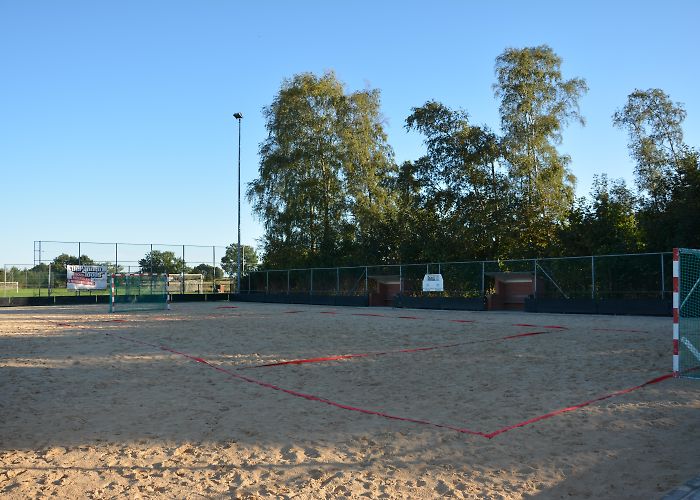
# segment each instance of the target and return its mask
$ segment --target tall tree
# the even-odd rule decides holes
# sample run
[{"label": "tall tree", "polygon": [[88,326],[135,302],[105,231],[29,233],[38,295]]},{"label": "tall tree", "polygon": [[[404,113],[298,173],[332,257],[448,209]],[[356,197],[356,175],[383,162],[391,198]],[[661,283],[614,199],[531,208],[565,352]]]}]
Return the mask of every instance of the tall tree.
[{"label": "tall tree", "polygon": [[630,94],[624,107],[616,111],[613,116],[613,124],[627,131],[629,136],[628,148],[636,162],[636,175],[638,187],[648,197],[647,201],[652,204],[657,211],[662,211],[670,200],[671,191],[682,160],[687,153],[687,149],[683,142],[682,124],[687,114],[681,103],[671,101],[670,97],[659,88],[644,90],[635,90]]},{"label": "tall tree", "polygon": [[561,142],[563,128],[573,119],[584,125],[584,120],[579,111],[579,99],[588,90],[585,80],[580,78],[564,79],[561,72],[561,58],[547,45],[520,49],[508,48],[496,60],[496,73],[497,81],[494,85],[494,93],[500,100],[500,111],[503,134],[504,155],[509,165],[509,175],[518,193],[518,210],[517,221],[522,243],[517,252],[523,255],[536,255],[548,247],[564,220],[573,201],[575,177],[568,168],[571,158],[558,152],[557,147]]},{"label": "tall tree", "polygon": [[[230,276],[234,276],[237,272],[238,258],[238,248],[236,243],[232,243],[226,247],[225,255],[221,259],[221,264],[224,271]],[[248,245],[241,245],[241,257],[242,275],[257,268],[259,264],[259,258],[254,248]]]},{"label": "tall tree", "polygon": [[262,219],[265,229],[264,243],[266,265],[326,265],[340,263],[360,245],[380,216],[389,196],[383,181],[393,169],[393,154],[387,143],[380,112],[379,90],[367,90],[346,94],[343,85],[332,72],[319,77],[308,72],[284,81],[272,104],[264,109],[268,138],[261,144],[259,177],[250,184],[248,191],[255,212]]},{"label": "tall tree", "polygon": [[406,121],[407,129],[422,132],[428,152],[411,166],[412,179],[419,184],[420,208],[433,213],[438,222],[437,232],[420,231],[423,236],[433,235],[434,241],[426,242],[431,250],[423,257],[430,260],[441,259],[492,257],[499,255],[499,248],[502,238],[499,229],[507,225],[508,211],[508,181],[501,168],[500,143],[498,137],[486,127],[474,126],[469,123],[467,113],[460,110],[451,110],[437,101],[430,101],[415,109]]},{"label": "tall tree", "polygon": [[698,152],[684,143],[682,124],[686,117],[686,112],[681,103],[673,102],[663,90],[654,88],[646,90],[635,90],[628,96],[627,103],[613,115],[613,125],[628,131],[628,147],[636,163],[635,169],[637,186],[642,194],[639,218],[649,249],[656,251],[667,250],[674,246],[693,245],[700,243],[695,215],[700,209],[700,199],[698,165]]},{"label": "tall tree", "polygon": [[142,271],[148,273],[164,273],[173,274],[182,272],[186,273],[190,270],[186,265],[185,261],[180,257],[176,257],[173,251],[164,251],[154,250],[147,253],[138,263]]},{"label": "tall tree", "polygon": [[222,278],[224,274],[223,270],[219,266],[215,267],[211,265],[202,263],[192,268],[191,272],[195,274],[202,274],[203,279],[208,281],[214,279],[218,278]]},{"label": "tall tree", "polygon": [[77,265],[79,264],[90,265],[94,264],[94,261],[86,255],[81,255],[80,258],[64,253],[59,255],[52,260],[52,272],[57,274],[66,273],[66,265]]}]

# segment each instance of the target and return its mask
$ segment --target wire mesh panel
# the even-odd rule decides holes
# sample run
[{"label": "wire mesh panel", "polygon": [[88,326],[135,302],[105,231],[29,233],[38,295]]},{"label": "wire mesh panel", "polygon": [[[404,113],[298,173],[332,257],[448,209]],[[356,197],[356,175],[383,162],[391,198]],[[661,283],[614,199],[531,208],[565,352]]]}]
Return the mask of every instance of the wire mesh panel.
[{"label": "wire mesh panel", "polygon": [[31,297],[48,296],[49,292],[49,266],[46,264],[37,265],[27,264],[4,264],[2,270],[2,275],[0,275],[0,297]]},{"label": "wire mesh panel", "polygon": [[566,299],[585,298],[594,298],[593,283],[593,259],[589,257],[581,257],[579,258],[565,258],[537,259],[536,264],[537,285],[536,293],[537,297],[546,298],[562,298]]},{"label": "wire mesh panel", "polygon": [[440,270],[443,277],[445,295],[452,297],[461,297],[470,298],[482,296],[482,266],[480,262],[468,262],[464,263],[450,263],[442,264]]},{"label": "wire mesh panel", "polygon": [[593,258],[594,265],[596,298],[605,299],[626,299],[661,298],[663,294],[664,284],[662,279],[660,254],[635,254],[627,255],[597,256]]},{"label": "wire mesh panel", "polygon": [[311,293],[312,287],[312,276],[313,270],[308,269],[289,270],[289,290],[290,294],[307,294]]},{"label": "wire mesh panel", "polygon": [[339,277],[338,268],[315,268],[313,271],[313,295],[337,295],[339,287]]},{"label": "wire mesh panel", "polygon": [[127,274],[112,275],[110,281],[110,291],[111,295],[109,312],[122,312],[152,310],[163,310],[168,308],[168,275],[144,274]]},{"label": "wire mesh panel", "polygon": [[427,266],[424,264],[413,264],[409,265],[401,265],[402,285],[402,293],[407,296],[419,296],[423,293],[422,288],[423,279],[427,271]]},{"label": "wire mesh panel", "polygon": [[367,294],[367,290],[366,267],[350,267],[348,268],[339,268],[338,271],[339,295],[348,296],[361,296]]},{"label": "wire mesh panel", "polygon": [[700,250],[684,249],[678,249],[679,260],[678,269],[678,314],[678,373],[684,377],[700,379]]},{"label": "wire mesh panel", "polygon": [[267,287],[267,293],[272,294],[288,294],[288,272],[285,270],[271,270],[266,272],[266,276],[263,276],[266,281]]},{"label": "wire mesh panel", "polygon": [[248,279],[248,293],[267,293],[267,283],[268,271],[254,271],[249,274]]}]

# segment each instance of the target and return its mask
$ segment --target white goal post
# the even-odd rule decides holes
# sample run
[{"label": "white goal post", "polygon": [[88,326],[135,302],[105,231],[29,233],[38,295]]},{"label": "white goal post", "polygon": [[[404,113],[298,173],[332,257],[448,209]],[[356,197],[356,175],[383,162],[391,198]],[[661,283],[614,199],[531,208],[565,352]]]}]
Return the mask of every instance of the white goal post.
[{"label": "white goal post", "polygon": [[168,293],[200,293],[203,291],[204,281],[203,274],[182,273],[178,274],[168,274]]},{"label": "white goal post", "polygon": [[13,281],[0,281],[0,290],[13,290],[18,293],[19,286],[19,282]]}]

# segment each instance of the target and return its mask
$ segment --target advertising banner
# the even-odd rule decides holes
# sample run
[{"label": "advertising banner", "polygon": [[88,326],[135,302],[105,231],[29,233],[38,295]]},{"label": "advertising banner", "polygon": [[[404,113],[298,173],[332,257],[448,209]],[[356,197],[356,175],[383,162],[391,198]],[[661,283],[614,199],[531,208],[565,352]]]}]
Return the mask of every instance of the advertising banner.
[{"label": "advertising banner", "polygon": [[107,267],[98,265],[67,265],[67,289],[72,290],[90,289],[103,290],[107,288]]},{"label": "advertising banner", "polygon": [[443,278],[441,274],[425,274],[423,281],[423,292],[443,292],[444,290]]}]

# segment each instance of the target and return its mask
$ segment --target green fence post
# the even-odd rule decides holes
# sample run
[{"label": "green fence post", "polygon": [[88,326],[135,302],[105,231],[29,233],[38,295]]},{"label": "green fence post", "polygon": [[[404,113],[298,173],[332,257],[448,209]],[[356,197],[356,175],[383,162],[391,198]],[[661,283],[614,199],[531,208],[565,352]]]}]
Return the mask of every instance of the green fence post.
[{"label": "green fence post", "polygon": [[538,297],[537,296],[537,259],[534,259],[534,267],[533,290],[534,298]]},{"label": "green fence post", "polygon": [[660,253],[661,275],[661,299],[663,299],[665,294],[665,275],[664,262],[664,258],[663,260],[664,254]]}]

